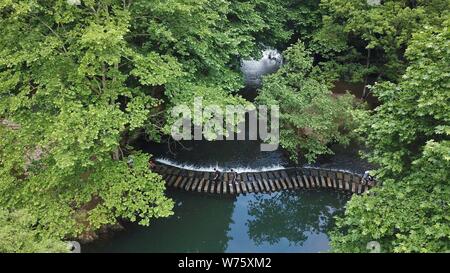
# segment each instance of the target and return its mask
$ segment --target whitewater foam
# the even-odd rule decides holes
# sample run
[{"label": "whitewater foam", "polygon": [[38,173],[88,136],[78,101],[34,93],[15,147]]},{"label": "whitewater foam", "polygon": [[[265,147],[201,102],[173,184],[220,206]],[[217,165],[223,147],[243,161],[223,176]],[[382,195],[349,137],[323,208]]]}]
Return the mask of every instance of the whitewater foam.
[{"label": "whitewater foam", "polygon": [[[229,172],[231,168],[238,173],[251,173],[271,171],[276,171],[286,169],[286,167],[279,165],[274,165],[257,168],[245,167],[222,167],[218,165],[203,166],[199,166],[191,164],[179,163],[167,158],[155,158],[155,161],[163,164],[182,169],[187,170],[203,172],[214,172],[214,167],[221,172]],[[355,174],[358,175],[362,175],[362,173],[346,169],[338,168],[323,167],[311,165],[310,164],[306,164],[301,167],[307,169],[320,169],[330,171],[336,171]]]},{"label": "whitewater foam", "polygon": [[[230,171],[231,168],[222,167],[218,165],[202,166],[197,166],[192,164],[188,164],[178,163],[170,159],[164,158],[156,158],[155,161],[163,164],[182,169],[195,171],[206,172],[213,172],[215,168],[222,172]],[[232,169],[239,173],[247,173],[258,172],[273,171],[285,169],[285,167],[281,165],[272,165],[258,168],[244,167],[233,167]]]}]

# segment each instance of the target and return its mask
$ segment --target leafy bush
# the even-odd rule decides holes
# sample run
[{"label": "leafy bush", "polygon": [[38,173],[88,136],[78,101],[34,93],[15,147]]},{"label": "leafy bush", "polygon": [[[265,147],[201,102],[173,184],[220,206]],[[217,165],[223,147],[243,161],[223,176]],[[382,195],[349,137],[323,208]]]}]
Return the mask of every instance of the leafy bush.
[{"label": "leafy bush", "polygon": [[257,98],[257,103],[268,105],[280,105],[280,145],[290,153],[292,160],[297,161],[299,155],[304,156],[308,162],[314,161],[320,155],[333,153],[329,146],[333,143],[348,144],[352,136],[352,131],[355,126],[352,110],[355,106],[354,96],[347,94],[341,96],[332,94],[326,79],[322,78],[323,74],[313,65],[313,60],[303,43],[299,42],[284,51],[285,63],[282,68],[275,73],[264,78],[262,88]]}]

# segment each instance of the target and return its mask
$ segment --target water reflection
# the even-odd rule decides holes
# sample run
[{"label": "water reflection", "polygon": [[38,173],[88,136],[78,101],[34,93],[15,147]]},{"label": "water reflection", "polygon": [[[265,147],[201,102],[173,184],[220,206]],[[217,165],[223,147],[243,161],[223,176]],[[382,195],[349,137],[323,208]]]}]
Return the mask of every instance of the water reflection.
[{"label": "water reflection", "polygon": [[171,217],[154,220],[149,227],[144,227],[133,224],[128,224],[125,231],[115,233],[112,237],[97,241],[82,248],[82,252],[323,252],[329,249],[327,232],[332,224],[332,216],[341,211],[347,198],[339,193],[324,191],[318,192],[308,191],[286,192],[258,195],[252,194],[236,197],[199,194],[179,191],[169,191],[168,195],[173,198],[177,205],[174,210],[175,214]]},{"label": "water reflection", "polygon": [[149,226],[145,227],[134,224],[124,224],[125,230],[111,235],[110,238],[104,238],[96,241],[83,247],[83,252],[145,252],[158,253],[187,252],[191,253],[202,252],[214,252],[218,253],[225,252],[227,248],[228,242],[231,238],[228,235],[231,218],[231,215],[234,209],[234,198],[230,196],[224,196],[221,198],[204,194],[189,193],[176,190],[169,190],[166,194],[175,201],[174,214],[167,218],[154,219]]},{"label": "water reflection", "polygon": [[305,191],[301,193],[295,192],[279,192],[269,197],[265,195],[255,196],[248,204],[248,210],[251,217],[247,222],[249,237],[258,245],[267,243],[272,244],[279,244],[281,240],[287,239],[291,245],[301,246],[313,235],[319,235],[325,233],[330,230],[333,224],[333,217],[339,213],[342,213],[345,203],[349,198],[341,193],[326,193],[315,191]]}]

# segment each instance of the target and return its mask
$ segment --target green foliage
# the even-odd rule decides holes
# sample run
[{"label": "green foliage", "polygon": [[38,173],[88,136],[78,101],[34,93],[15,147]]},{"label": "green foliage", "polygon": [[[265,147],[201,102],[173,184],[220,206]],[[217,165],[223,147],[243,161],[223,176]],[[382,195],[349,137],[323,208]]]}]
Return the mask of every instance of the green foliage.
[{"label": "green foliage", "polygon": [[406,55],[411,63],[399,84],[385,82],[374,86],[374,92],[382,103],[375,111],[374,115],[367,119],[362,130],[368,132],[367,139],[369,146],[374,148],[374,152],[368,155],[373,161],[382,166],[383,170],[379,175],[394,177],[408,174],[410,163],[420,157],[424,147],[429,140],[439,141],[447,139],[448,129],[450,118],[450,107],[449,103],[450,97],[450,74],[446,72],[450,58],[448,26],[445,25],[439,28],[426,27],[414,35],[414,39],[406,51]]},{"label": "green foliage", "polygon": [[[195,84],[191,84],[187,82],[179,82],[167,86],[166,94],[168,94],[170,101],[170,105],[167,105],[168,109],[172,109],[172,107],[184,105],[189,107],[190,113],[193,120],[193,126],[202,126],[209,122],[212,118],[218,118],[205,113],[208,106],[217,106],[225,119],[226,109],[229,105],[244,108],[253,105],[238,95],[232,95],[222,88]],[[174,117],[171,112],[167,111],[166,124],[163,130],[166,134],[170,134],[171,130],[171,126],[178,117]],[[211,135],[204,137],[209,140],[214,140],[222,136],[227,136],[226,125],[223,121],[224,126]],[[194,103],[197,101],[201,101],[200,113],[195,110]],[[235,125],[243,120],[238,118],[233,120]]]},{"label": "green foliage", "polygon": [[[0,40],[0,133],[0,205],[15,210],[24,208],[40,219],[36,230],[60,238],[74,236],[94,231],[102,226],[115,223],[117,217],[148,224],[151,218],[169,216],[173,203],[163,196],[164,186],[161,177],[146,169],[149,155],[136,153],[129,144],[128,137],[143,129],[154,139],[160,139],[172,122],[169,113],[174,105],[192,102],[194,97],[203,96],[204,104],[245,105],[249,103],[233,93],[244,85],[238,71],[240,59],[255,55],[264,44],[273,46],[286,43],[294,32],[288,29],[289,20],[276,14],[284,13],[288,5],[278,1],[226,1],[216,0],[190,1],[178,0],[156,1],[81,1],[81,5],[71,5],[65,0],[27,1],[8,0],[1,3]],[[128,162],[131,157],[134,163],[131,167]]]},{"label": "green foliage", "polygon": [[134,59],[135,68],[129,72],[130,74],[138,78],[140,83],[140,84],[152,86],[165,84],[171,81],[175,77],[181,76],[182,74],[181,66],[180,65],[175,58],[169,55],[161,56],[153,52],[145,56],[137,54]]},{"label": "green foliage", "polygon": [[304,156],[308,162],[314,161],[318,155],[333,153],[328,145],[332,143],[348,144],[354,124],[352,112],[354,99],[351,95],[333,96],[329,89],[326,79],[321,78],[322,74],[313,65],[312,59],[302,43],[298,42],[283,53],[287,63],[277,72],[264,78],[263,86],[257,98],[258,103],[269,105],[280,105],[280,145],[290,153],[292,160],[297,161],[299,155]]},{"label": "green foliage", "polygon": [[411,39],[413,33],[419,30],[425,25],[436,25],[449,16],[450,4],[449,0],[416,1],[394,0],[388,0],[377,6],[370,6],[367,0],[357,0],[353,1],[343,0],[323,0],[320,5],[323,14],[322,25],[314,35],[311,45],[311,49],[325,57],[324,61],[333,63],[332,69],[340,70],[340,76],[346,80],[361,81],[368,75],[391,80],[397,80],[403,73],[408,64],[404,57],[404,51]]},{"label": "green foliage", "polygon": [[67,243],[50,237],[43,237],[42,234],[35,229],[37,219],[24,210],[20,210],[11,212],[2,208],[0,211],[0,253],[33,253],[38,252],[42,253],[55,252],[68,252],[69,248]]},{"label": "green foliage", "polygon": [[[39,219],[36,229],[43,236],[51,235],[57,238],[71,237],[97,230],[103,225],[116,223],[117,217],[148,224],[151,218],[170,216],[173,203],[162,194],[165,187],[161,177],[148,169],[149,155],[140,154],[128,149],[126,136],[135,129],[143,127],[159,101],[147,95],[146,88],[170,82],[182,75],[181,66],[175,58],[154,52],[140,53],[127,43],[125,37],[129,32],[132,14],[128,6],[122,1],[84,1],[82,6],[72,6],[63,1],[32,1],[5,1],[0,7],[0,32],[3,38],[0,42],[0,117],[2,121],[0,147],[0,206],[14,210],[26,208],[30,214]],[[141,85],[132,85],[128,82],[137,81]],[[12,129],[10,122],[19,125]],[[133,157],[133,165],[128,162]]]},{"label": "green foliage", "polygon": [[450,186],[449,182],[450,158],[450,74],[447,69],[450,58],[450,21],[446,20],[441,27],[432,27],[426,26],[415,34],[405,54],[411,63],[399,84],[385,83],[374,86],[375,92],[383,104],[362,124],[361,131],[365,132],[367,143],[371,150],[367,158],[381,167],[376,172],[379,179],[385,184],[372,195],[354,197],[348,205],[345,218],[338,220],[338,229],[332,237],[334,251],[364,252],[367,242],[374,240],[379,241],[384,252],[441,252],[450,250]]},{"label": "green foliage", "polygon": [[[243,87],[243,81],[239,71],[240,59],[258,55],[260,50],[264,46],[279,46],[287,43],[293,33],[287,26],[289,19],[277,15],[287,13],[287,4],[283,1],[274,0],[268,1],[257,0],[243,1],[224,1],[218,0],[186,1],[173,0],[152,2],[152,1],[133,1],[131,9],[133,15],[131,21],[131,31],[126,37],[138,52],[157,52],[162,56],[170,56],[175,57],[183,73],[179,73],[178,67],[165,60],[166,65],[162,66],[156,61],[146,61],[150,67],[158,67],[158,70],[173,71],[167,75],[181,75],[176,81],[164,81],[155,83],[164,84],[164,94],[167,98],[160,128],[167,134],[170,130],[174,120],[171,114],[172,107],[181,104],[191,107],[194,97],[203,97],[205,106],[209,104],[228,105],[244,105],[248,103],[234,93]],[[154,84],[156,79],[148,69],[141,69],[146,65],[141,65],[130,72],[135,76],[146,75]],[[143,81],[141,76],[140,83],[145,84],[147,80]],[[150,126],[147,131],[156,131]]]},{"label": "green foliage", "polygon": [[[0,250],[11,252],[60,251],[59,240],[91,233],[122,218],[148,225],[151,219],[170,215],[174,203],[164,196],[164,184],[161,177],[147,168],[150,155],[134,151],[129,138],[143,131],[154,141],[167,134],[174,121],[170,111],[177,105],[185,104],[191,108],[195,98],[203,97],[203,106],[250,105],[236,93],[244,85],[238,69],[242,58],[257,57],[263,47],[270,46],[285,50],[286,64],[276,73],[265,78],[257,103],[280,105],[281,144],[296,162],[301,154],[311,163],[320,155],[332,153],[330,143],[346,144],[357,132],[363,135],[370,150],[367,157],[378,166],[377,177],[386,183],[375,194],[356,197],[349,203],[346,217],[338,221],[338,229],[333,235],[334,251],[364,251],[368,240],[380,240],[385,251],[410,252],[445,251],[449,244],[448,216],[449,122],[449,0],[388,0],[377,6],[369,6],[366,0],[283,1],[279,0],[113,0],[103,1],[83,0],[80,5],[71,5],[65,0],[0,1],[0,199],[1,236],[6,238]],[[367,81],[369,77],[392,80],[376,84],[372,89],[381,104],[373,113],[361,110],[351,95],[331,95],[329,82],[339,77],[354,82]]]}]

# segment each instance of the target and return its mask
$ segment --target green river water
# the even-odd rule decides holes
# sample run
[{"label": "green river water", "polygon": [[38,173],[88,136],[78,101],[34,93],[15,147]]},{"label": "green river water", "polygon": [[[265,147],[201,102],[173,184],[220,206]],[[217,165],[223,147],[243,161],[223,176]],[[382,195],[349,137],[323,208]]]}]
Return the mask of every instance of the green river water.
[{"label": "green river water", "polygon": [[116,232],[106,239],[101,239],[82,247],[82,252],[259,252],[325,252],[329,250],[329,238],[327,233],[333,225],[333,216],[342,213],[345,203],[350,197],[342,192],[306,190],[265,194],[250,194],[238,197],[209,195],[178,191],[168,191],[168,195],[176,202],[173,216],[154,220],[149,227],[144,227],[134,224],[126,224],[124,231]]}]

